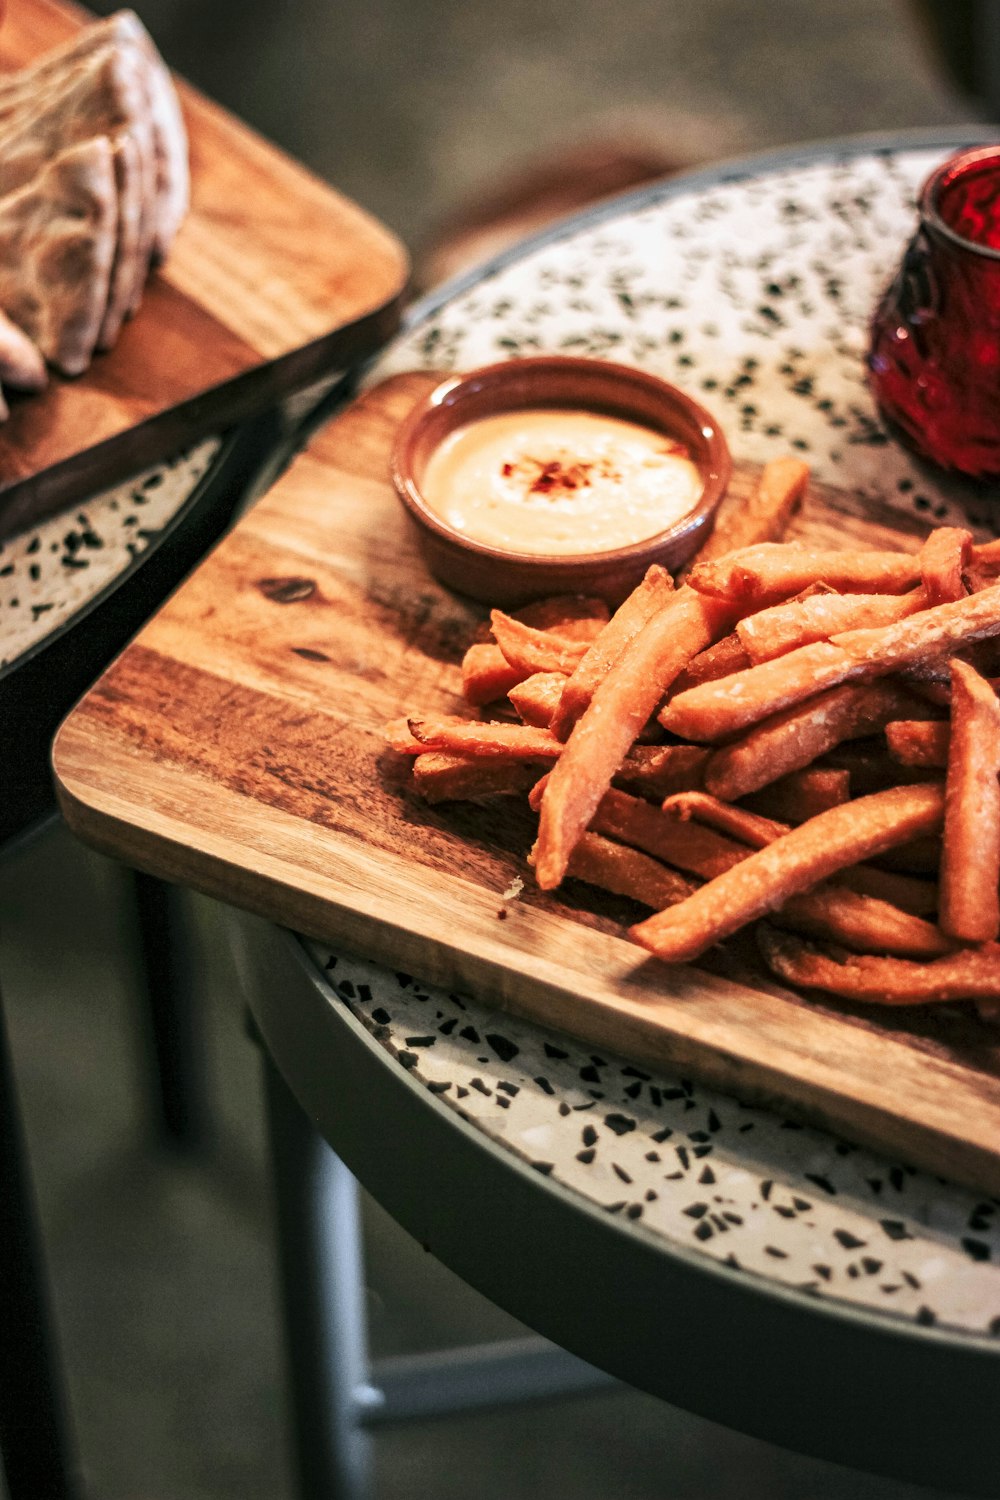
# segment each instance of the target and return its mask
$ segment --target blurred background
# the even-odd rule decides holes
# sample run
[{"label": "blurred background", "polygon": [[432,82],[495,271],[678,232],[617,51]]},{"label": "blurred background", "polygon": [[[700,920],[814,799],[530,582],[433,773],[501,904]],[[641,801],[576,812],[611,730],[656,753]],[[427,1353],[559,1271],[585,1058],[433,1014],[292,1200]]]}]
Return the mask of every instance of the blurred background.
[{"label": "blurred background", "polygon": [[136,5],[171,65],[389,224],[420,257],[454,222],[476,217],[509,179],[516,190],[526,169],[541,163],[550,185],[567,153],[569,177],[587,175],[590,143],[601,161],[610,147],[648,163],[681,166],[842,133],[949,123],[980,116],[1000,70],[1000,20],[995,0],[770,0],[766,6],[735,0],[506,0],[369,0],[364,4],[308,0],[142,0]]},{"label": "blurred background", "polygon": [[[992,111],[997,5],[932,7],[895,0],[772,0],[765,6],[734,0],[515,0],[487,5],[476,0],[281,0],[136,0],[136,6],[171,65],[392,226],[413,250],[424,286],[546,217],[647,175],[765,148],[847,133],[982,120]],[[258,1056],[246,1033],[216,916],[209,903],[190,902],[195,984],[205,1021],[206,1064],[214,1114],[212,1141],[201,1159],[172,1155],[154,1142],[144,1110],[131,930],[119,873],[57,830],[0,867],[3,984],[83,1462],[92,1500],[292,1500],[283,1432],[281,1349],[272,1279],[269,1183],[263,1144]],[[926,1492],[793,1457],[626,1391],[544,1407],[425,1424],[380,1435],[376,1443],[377,1500],[491,1500],[543,1493],[558,1500],[915,1500]],[[375,1352],[391,1353],[520,1331],[510,1319],[453,1280],[369,1203],[369,1306]]]}]

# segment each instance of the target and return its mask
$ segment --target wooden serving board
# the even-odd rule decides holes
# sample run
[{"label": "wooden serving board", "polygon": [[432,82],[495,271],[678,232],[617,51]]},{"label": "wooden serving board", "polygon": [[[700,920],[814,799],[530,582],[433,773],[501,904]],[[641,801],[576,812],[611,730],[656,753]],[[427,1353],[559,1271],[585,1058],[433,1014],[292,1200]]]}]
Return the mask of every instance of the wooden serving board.
[{"label": "wooden serving board", "polygon": [[[269,404],[375,349],[395,330],[409,265],[402,244],[376,221],[191,88],[178,84],[189,137],[192,181],[192,206],[166,262],[149,280],[138,315],[124,328],[113,351],[96,356],[89,370],[72,381],[53,375],[49,388],[39,396],[11,396],[11,417],[0,426],[0,537],[127,476],[171,451]],[[63,41],[91,17],[57,0],[19,0],[7,7],[0,29],[0,70],[22,67]]]},{"label": "wooden serving board", "polygon": [[[461,989],[640,1061],[697,1074],[747,1098],[768,1102],[981,1189],[1000,1192],[1000,1038],[965,1007],[945,1007],[913,1017],[843,1009],[778,989],[735,950],[706,970],[663,966],[626,941],[620,921],[636,910],[577,885],[554,897],[535,890],[525,865],[534,819],[509,798],[492,809],[456,804],[428,807],[413,794],[408,766],[383,745],[383,723],[407,711],[461,711],[459,661],[484,612],[447,593],[429,579],[387,475],[393,434],[412,402],[440,377],[423,372],[395,377],[364,396],[317,436],[270,493],[247,515],[82,701],[56,738],[54,761],[64,815],[79,836],[114,856],[433,981]],[[918,545],[892,515],[860,517],[852,497],[816,486],[798,530],[827,545]],[[527,883],[520,899],[504,903],[501,895],[519,875]],[[739,466],[733,484],[748,489],[756,471]]]}]

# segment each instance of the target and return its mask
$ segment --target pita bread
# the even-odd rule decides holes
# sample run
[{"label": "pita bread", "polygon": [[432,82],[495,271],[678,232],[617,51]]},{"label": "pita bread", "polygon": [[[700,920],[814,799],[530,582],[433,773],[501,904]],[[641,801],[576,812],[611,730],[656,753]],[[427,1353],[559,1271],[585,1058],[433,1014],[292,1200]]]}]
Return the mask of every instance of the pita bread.
[{"label": "pita bread", "polygon": [[109,44],[143,43],[148,34],[135,12],[124,10],[95,22],[79,32],[70,40],[46,53],[32,65],[0,79],[0,119],[18,102],[37,95],[40,89],[47,86],[75,64],[83,60],[90,54]]},{"label": "pita bread", "polygon": [[41,353],[22,330],[0,311],[0,380],[18,390],[34,392],[44,389],[48,378],[44,359]]},{"label": "pita bread", "polygon": [[47,360],[67,375],[81,374],[91,360],[106,309],[117,237],[117,196],[114,171],[114,150],[107,136],[97,136],[64,149],[29,182],[0,199],[0,306],[36,345]]},{"label": "pita bread", "polygon": [[153,242],[156,258],[164,258],[188,209],[190,189],[187,137],[180,105],[170,74],[145,27],[133,11],[121,11],[89,27],[72,42],[46,55],[35,66],[0,82],[0,130],[8,116],[26,104],[35,108],[42,96],[66,87],[69,79],[97,53],[109,49],[133,50],[140,69],[145,97],[145,112],[152,135],[156,170],[156,214]]},{"label": "pita bread", "polygon": [[[133,252],[137,264],[131,266],[123,258],[121,282],[130,286],[129,311],[138,305],[152,253],[158,218],[156,199],[158,169],[145,82],[147,64],[136,47],[121,47],[106,43],[70,65],[50,86],[29,99],[23,99],[0,124],[0,196],[30,181],[66,146],[101,135],[114,138],[126,131],[133,139],[135,151],[123,147],[121,177],[127,184],[139,178],[134,188],[128,187],[125,222],[132,224],[132,204],[139,202],[139,220]],[[118,314],[111,309],[111,323]]]},{"label": "pita bread", "polygon": [[161,260],[165,257],[188,210],[190,198],[190,174],[187,136],[179,100],[170,75],[155,49],[149,40],[149,78],[151,118],[158,163],[158,219],[154,247],[155,256]]},{"label": "pita bread", "polygon": [[118,230],[110,281],[108,300],[97,341],[98,349],[106,350],[113,347],[124,321],[139,300],[144,286],[149,263],[141,254],[141,236],[143,227],[142,166],[139,149],[133,136],[128,131],[120,131],[111,139],[118,206]]}]

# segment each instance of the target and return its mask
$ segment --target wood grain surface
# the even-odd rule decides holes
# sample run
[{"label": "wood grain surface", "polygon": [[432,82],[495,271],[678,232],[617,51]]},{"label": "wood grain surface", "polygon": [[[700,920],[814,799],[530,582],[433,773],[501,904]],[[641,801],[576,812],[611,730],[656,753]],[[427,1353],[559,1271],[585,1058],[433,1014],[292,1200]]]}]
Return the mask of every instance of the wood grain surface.
[{"label": "wood grain surface", "polygon": [[[361,398],[320,434],[89,693],[59,733],[53,758],[65,817],[80,837],[127,861],[448,987],[471,990],[496,1004],[642,1061],[696,1074],[748,1099],[764,1101],[987,1191],[1000,1191],[1000,1039],[965,1006],[889,1016],[798,997],[767,980],[738,942],[726,946],[708,968],[667,968],[625,941],[620,922],[636,909],[570,882],[557,898],[535,890],[525,865],[534,819],[510,798],[495,807],[425,806],[411,791],[409,766],[383,746],[383,723],[405,711],[461,711],[459,661],[484,612],[437,587],[426,573],[387,474],[393,434],[412,402],[439,378],[422,372],[395,377]],[[860,514],[852,497],[814,485],[798,531],[833,546],[865,541],[916,548],[920,533],[900,533],[895,514]],[[527,880],[521,899],[504,904],[502,894],[517,875]],[[748,489],[755,471],[739,466],[733,485]]]},{"label": "wood grain surface", "polygon": [[[105,487],[200,436],[241,418],[374,349],[394,331],[409,271],[402,244],[375,220],[187,85],[178,83],[191,148],[192,207],[165,264],[151,276],[138,315],[125,326],[113,351],[96,356],[89,370],[73,381],[53,374],[49,388],[39,396],[11,396],[11,418],[0,426],[0,536],[20,529],[30,521]],[[7,7],[0,29],[0,70],[17,69],[64,40],[90,17],[58,0],[19,0]]]}]

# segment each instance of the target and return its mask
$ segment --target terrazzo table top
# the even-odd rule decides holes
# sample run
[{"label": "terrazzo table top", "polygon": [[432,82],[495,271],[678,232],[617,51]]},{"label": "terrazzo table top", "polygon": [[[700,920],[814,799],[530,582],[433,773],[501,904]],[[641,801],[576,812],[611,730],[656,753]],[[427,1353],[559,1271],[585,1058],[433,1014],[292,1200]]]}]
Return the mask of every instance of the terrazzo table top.
[{"label": "terrazzo table top", "polygon": [[213,436],[186,452],[156,465],[75,508],[56,514],[24,532],[0,542],[0,670],[12,668],[28,654],[42,647],[108,589],[115,587],[142,558],[187,501],[210,468],[221,446],[221,439]]},{"label": "terrazzo table top", "polygon": [[[948,486],[932,478],[887,437],[865,385],[863,362],[870,313],[915,224],[915,194],[931,170],[957,143],[886,149],[846,145],[667,183],[561,228],[424,307],[372,370],[371,381],[414,367],[461,368],[530,353],[586,354],[640,365],[690,391],[720,418],[737,457],[759,461],[790,451],[802,453],[819,479],[874,495],[935,521],[968,524],[969,514]],[[679,1078],[652,1074],[558,1035],[316,944],[307,945],[333,996],[356,1012],[386,1048],[387,1065],[408,1069],[434,1096],[515,1156],[620,1219],[623,1233],[653,1234],[663,1246],[697,1253],[805,1295],[968,1336],[1000,1337],[1000,1199],[987,1199]],[[986,533],[998,528],[984,500],[971,517]]]}]

